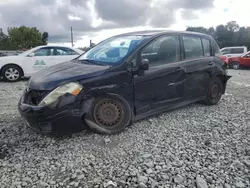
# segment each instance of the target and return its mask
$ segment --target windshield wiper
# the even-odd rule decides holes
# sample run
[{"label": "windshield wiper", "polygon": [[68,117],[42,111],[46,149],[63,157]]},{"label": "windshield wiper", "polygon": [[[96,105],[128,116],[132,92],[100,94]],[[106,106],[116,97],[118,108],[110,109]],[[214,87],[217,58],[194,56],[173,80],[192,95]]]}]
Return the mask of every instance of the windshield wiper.
[{"label": "windshield wiper", "polygon": [[93,60],[87,59],[82,59],[78,61],[83,61],[89,63],[89,64],[93,64],[97,65],[106,66],[104,64],[97,62]]}]

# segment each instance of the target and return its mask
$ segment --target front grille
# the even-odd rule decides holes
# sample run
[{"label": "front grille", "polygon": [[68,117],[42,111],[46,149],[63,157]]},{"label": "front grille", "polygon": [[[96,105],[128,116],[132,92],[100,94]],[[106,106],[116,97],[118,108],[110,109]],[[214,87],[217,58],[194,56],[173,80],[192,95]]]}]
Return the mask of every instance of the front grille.
[{"label": "front grille", "polygon": [[27,99],[26,97],[27,101],[25,101],[29,104],[38,105],[43,99],[43,98],[47,96],[50,91],[46,90],[36,90],[30,89],[27,93]]}]

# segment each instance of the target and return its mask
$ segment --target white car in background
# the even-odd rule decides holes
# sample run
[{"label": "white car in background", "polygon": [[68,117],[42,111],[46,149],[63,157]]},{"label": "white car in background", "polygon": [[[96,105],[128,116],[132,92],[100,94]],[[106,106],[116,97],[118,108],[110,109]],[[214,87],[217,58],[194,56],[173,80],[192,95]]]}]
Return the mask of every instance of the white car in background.
[{"label": "white car in background", "polygon": [[16,56],[11,56],[1,57],[0,60],[0,75],[4,80],[12,82],[20,80],[23,77],[30,77],[36,72],[44,68],[71,60],[77,57],[83,53],[84,53],[84,51],[74,48],[62,46],[38,46],[22,53]]},{"label": "white car in background", "polygon": [[235,46],[233,47],[225,47],[221,49],[222,56],[223,55],[224,55],[228,57],[238,57],[242,55],[243,54],[247,53],[247,47],[245,46]]}]

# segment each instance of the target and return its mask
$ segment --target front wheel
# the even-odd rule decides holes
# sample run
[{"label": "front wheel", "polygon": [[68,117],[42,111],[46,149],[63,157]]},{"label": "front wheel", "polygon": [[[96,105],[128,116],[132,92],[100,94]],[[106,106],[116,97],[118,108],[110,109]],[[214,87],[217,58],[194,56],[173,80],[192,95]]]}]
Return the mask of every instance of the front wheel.
[{"label": "front wheel", "polygon": [[5,81],[14,82],[19,81],[21,79],[22,75],[22,71],[18,66],[12,65],[8,65],[4,67],[2,71],[2,75]]},{"label": "front wheel", "polygon": [[231,65],[232,68],[236,70],[240,68],[240,63],[238,62],[232,62]]},{"label": "front wheel", "polygon": [[204,101],[206,105],[213,105],[217,104],[220,100],[222,96],[223,90],[223,84],[220,78],[216,77],[215,77],[211,79],[207,92],[206,97],[205,95],[205,99]]},{"label": "front wheel", "polygon": [[106,96],[100,97],[95,100],[90,111],[86,116],[85,121],[89,127],[91,129],[98,133],[105,134],[116,134],[122,132],[125,128],[131,121],[132,116],[131,109],[129,105],[125,99],[119,96],[110,96]]}]

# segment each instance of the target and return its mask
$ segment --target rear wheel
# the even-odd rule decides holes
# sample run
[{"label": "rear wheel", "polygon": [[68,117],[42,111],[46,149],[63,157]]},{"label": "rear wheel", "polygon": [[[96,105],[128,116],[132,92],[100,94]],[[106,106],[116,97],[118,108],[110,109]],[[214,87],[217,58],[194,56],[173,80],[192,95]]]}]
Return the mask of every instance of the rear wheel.
[{"label": "rear wheel", "polygon": [[22,71],[18,66],[12,65],[8,65],[4,67],[2,71],[2,75],[5,81],[14,82],[19,81],[21,79],[22,75]]},{"label": "rear wheel", "polygon": [[222,96],[223,90],[223,84],[220,78],[216,77],[215,77],[211,79],[208,90],[207,91],[206,97],[204,102],[205,102],[206,105],[213,105],[217,104],[220,100]]},{"label": "rear wheel", "polygon": [[89,114],[86,116],[89,121],[86,121],[89,127],[93,130],[99,133],[106,134],[116,134],[122,132],[129,123],[130,123],[131,119],[131,109],[129,105],[126,100],[121,97],[107,96],[103,97],[102,97],[95,100]]}]

